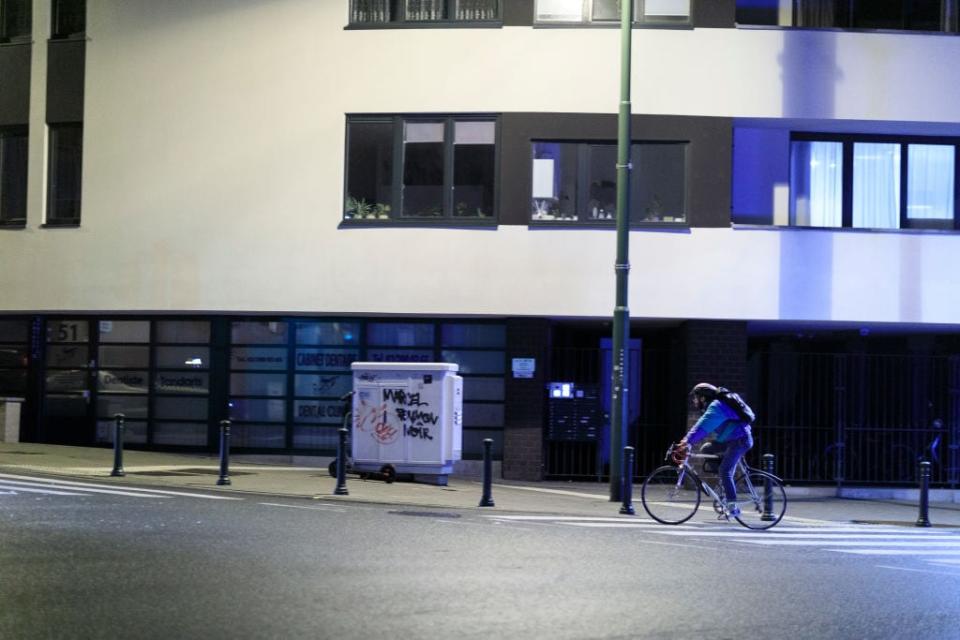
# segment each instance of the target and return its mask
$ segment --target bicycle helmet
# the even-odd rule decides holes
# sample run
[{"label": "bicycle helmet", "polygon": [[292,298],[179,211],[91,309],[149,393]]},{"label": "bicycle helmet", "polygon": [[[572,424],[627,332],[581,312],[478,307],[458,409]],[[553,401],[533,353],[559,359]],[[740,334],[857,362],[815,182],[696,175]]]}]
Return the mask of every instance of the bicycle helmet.
[{"label": "bicycle helmet", "polygon": [[709,402],[716,398],[718,391],[717,387],[709,383],[702,382],[695,385],[691,390],[689,394],[692,397],[700,397]]}]

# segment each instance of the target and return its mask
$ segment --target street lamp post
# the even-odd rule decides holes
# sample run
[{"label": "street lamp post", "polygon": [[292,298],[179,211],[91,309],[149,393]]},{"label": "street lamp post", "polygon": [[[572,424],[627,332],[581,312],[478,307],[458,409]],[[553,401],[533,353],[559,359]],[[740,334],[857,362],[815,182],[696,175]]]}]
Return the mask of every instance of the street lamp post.
[{"label": "street lamp post", "polygon": [[629,336],[628,282],[629,270],[629,226],[630,208],[629,185],[631,168],[630,155],[631,129],[630,125],[631,109],[631,53],[633,0],[621,0],[621,56],[620,97],[618,121],[617,186],[616,205],[617,253],[615,266],[616,284],[616,299],[613,317],[613,332],[610,458],[610,501],[621,501],[622,475],[621,452],[626,441],[627,427],[627,390],[624,383],[627,378],[627,365],[626,348]]}]

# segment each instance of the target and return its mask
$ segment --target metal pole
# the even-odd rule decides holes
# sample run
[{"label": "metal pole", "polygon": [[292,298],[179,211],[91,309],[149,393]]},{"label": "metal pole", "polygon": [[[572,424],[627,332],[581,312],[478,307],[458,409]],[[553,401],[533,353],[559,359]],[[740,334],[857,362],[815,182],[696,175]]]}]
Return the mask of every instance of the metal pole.
[{"label": "metal pole", "polygon": [[616,285],[616,299],[613,317],[612,358],[610,464],[610,501],[619,501],[621,497],[621,465],[620,452],[627,439],[627,390],[624,383],[628,379],[626,349],[629,337],[629,312],[628,305],[630,191],[629,186],[631,169],[630,156],[631,129],[630,125],[631,109],[630,95],[633,0],[621,0],[621,34],[620,97],[618,121],[617,186],[616,205],[617,253],[615,265]]},{"label": "metal pole", "polygon": [[[761,517],[761,521],[772,521],[776,519],[773,513],[773,499],[772,484],[769,479],[765,479],[764,484],[764,494],[763,511]],[[772,475],[774,474],[774,455],[769,453],[762,456],[762,465],[764,471]]]},{"label": "metal pole", "polygon": [[483,468],[483,489],[482,496],[479,507],[493,507],[495,504],[492,498],[492,449],[493,439],[487,438],[483,440],[484,451]]},{"label": "metal pole", "polygon": [[123,468],[123,440],[125,415],[118,412],[115,416],[114,445],[114,465],[110,475],[114,477],[121,477],[125,476],[125,472]]},{"label": "metal pole", "polygon": [[230,485],[231,481],[229,477],[229,445],[231,420],[222,420],[220,423],[221,430],[220,435],[220,475],[217,481],[216,485]]},{"label": "metal pole", "polygon": [[336,486],[334,491],[334,495],[349,495],[346,483],[346,440],[348,433],[347,428],[341,427],[338,431],[337,468],[337,475]]},{"label": "metal pole", "polygon": [[920,478],[919,513],[915,526],[920,527],[932,527],[931,523],[929,519],[929,489],[931,474],[931,463],[928,461],[920,461]]},{"label": "metal pole", "polygon": [[622,505],[619,511],[620,514],[629,515],[635,515],[635,511],[632,503],[632,497],[634,448],[630,446],[626,446],[623,450],[622,498]]}]

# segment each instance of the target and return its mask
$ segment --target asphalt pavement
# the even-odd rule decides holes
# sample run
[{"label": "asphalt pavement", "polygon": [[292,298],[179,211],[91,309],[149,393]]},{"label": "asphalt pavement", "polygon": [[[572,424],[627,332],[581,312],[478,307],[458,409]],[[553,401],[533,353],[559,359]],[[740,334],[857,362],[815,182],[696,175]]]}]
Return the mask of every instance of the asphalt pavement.
[{"label": "asphalt pavement", "polygon": [[[111,477],[115,458],[112,448],[62,446],[26,443],[0,443],[0,474],[56,477],[110,484],[167,487],[340,502],[382,504],[411,509],[468,509],[486,512],[533,513],[584,516],[619,515],[621,503],[609,500],[609,484],[593,482],[520,482],[495,478],[492,487],[493,507],[479,507],[483,488],[481,478],[451,476],[446,487],[400,480],[390,483],[375,478],[363,479],[348,473],[346,495],[335,495],[336,481],[327,471],[328,458],[313,458],[310,465],[255,461],[247,457],[234,456],[229,467],[229,486],[217,485],[220,474],[219,459],[211,456],[126,450],[123,456],[124,477]],[[918,490],[851,488],[839,495],[835,487],[786,486],[789,501],[786,520],[832,523],[841,522],[862,522],[914,526],[919,516]],[[928,516],[934,527],[960,527],[960,491],[933,491]],[[635,517],[647,519],[639,500],[639,485],[634,486]]]}]

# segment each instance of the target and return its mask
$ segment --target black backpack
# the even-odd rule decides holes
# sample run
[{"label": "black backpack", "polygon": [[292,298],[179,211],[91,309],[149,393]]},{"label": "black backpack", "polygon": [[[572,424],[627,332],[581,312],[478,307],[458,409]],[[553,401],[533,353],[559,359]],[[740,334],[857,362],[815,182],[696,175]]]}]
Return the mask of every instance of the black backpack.
[{"label": "black backpack", "polygon": [[745,401],[738,394],[723,387],[718,387],[716,398],[725,405],[734,411],[738,416],[740,420],[748,425],[752,425],[756,419],[755,413]]}]

